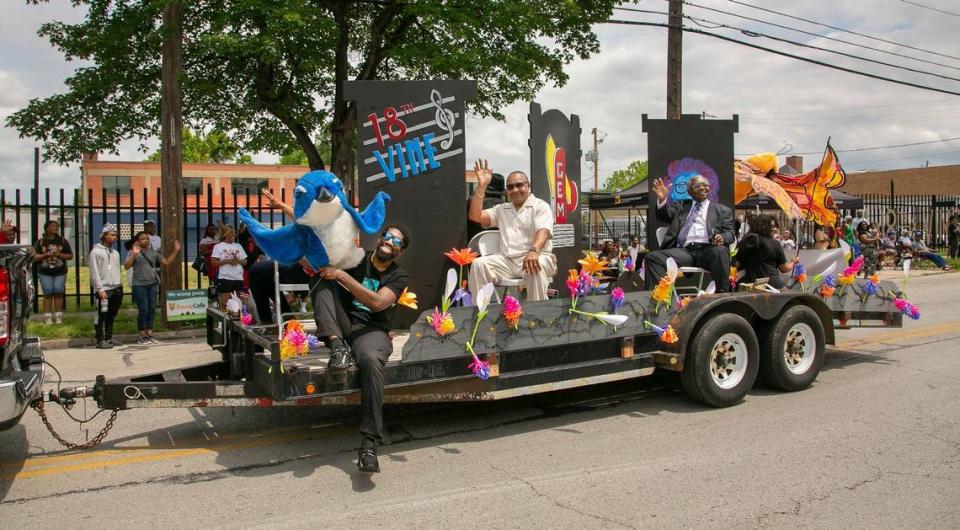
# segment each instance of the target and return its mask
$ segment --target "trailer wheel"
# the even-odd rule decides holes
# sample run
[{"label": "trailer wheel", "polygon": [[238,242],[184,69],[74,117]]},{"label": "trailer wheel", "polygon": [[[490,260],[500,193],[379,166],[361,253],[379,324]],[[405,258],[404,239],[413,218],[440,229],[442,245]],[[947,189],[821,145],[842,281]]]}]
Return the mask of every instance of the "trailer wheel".
[{"label": "trailer wheel", "polygon": [[692,398],[702,403],[717,407],[729,406],[740,401],[752,387],[757,377],[759,361],[759,348],[754,330],[744,318],[738,315],[728,313],[714,315],[698,330],[688,345],[684,369],[681,375],[681,380],[686,391]]},{"label": "trailer wheel", "polygon": [[759,376],[762,383],[768,386],[785,391],[796,391],[808,388],[818,376],[824,360],[825,346],[825,334],[822,323],[817,314],[809,307],[799,305],[790,308],[760,334],[761,350],[761,359]]}]

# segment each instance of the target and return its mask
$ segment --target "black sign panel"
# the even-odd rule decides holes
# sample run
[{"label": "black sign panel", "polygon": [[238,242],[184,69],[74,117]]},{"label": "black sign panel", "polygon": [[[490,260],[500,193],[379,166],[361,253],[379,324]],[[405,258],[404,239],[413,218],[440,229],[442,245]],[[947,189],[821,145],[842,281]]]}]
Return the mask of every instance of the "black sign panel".
[{"label": "black sign panel", "polygon": [[531,174],[532,194],[550,204],[554,214],[553,251],[557,258],[557,273],[552,282],[554,288],[563,283],[568,269],[575,268],[582,254],[580,249],[581,227],[580,187],[581,175],[580,123],[578,115],[571,115],[569,119],[559,110],[552,109],[542,112],[539,103],[531,103],[529,112],[530,132],[529,146],[531,157]]},{"label": "black sign panel", "polygon": [[[709,199],[733,209],[734,182],[733,177],[734,133],[738,132],[738,118],[735,114],[731,120],[703,120],[700,115],[682,115],[681,120],[649,119],[645,113],[642,117],[642,130],[648,134],[649,179],[661,178],[670,189],[669,202],[690,199],[686,185],[694,175],[703,175],[712,184]],[[652,250],[659,248],[655,232],[662,224],[657,221],[654,214],[657,204],[657,195],[651,191],[648,200],[647,247]]]},{"label": "black sign panel", "polygon": [[[464,101],[476,97],[475,81],[432,80],[428,81],[351,81],[344,84],[345,99],[356,101],[358,129],[358,194],[361,210],[379,190],[390,194],[386,222],[399,222],[410,228],[412,245],[399,262],[410,274],[410,290],[417,293],[421,308],[439,304],[446,269],[454,265],[443,256],[443,252],[466,246],[466,205]],[[416,317],[416,311],[398,311],[394,326],[407,327]],[[369,238],[364,246],[370,248]]]}]

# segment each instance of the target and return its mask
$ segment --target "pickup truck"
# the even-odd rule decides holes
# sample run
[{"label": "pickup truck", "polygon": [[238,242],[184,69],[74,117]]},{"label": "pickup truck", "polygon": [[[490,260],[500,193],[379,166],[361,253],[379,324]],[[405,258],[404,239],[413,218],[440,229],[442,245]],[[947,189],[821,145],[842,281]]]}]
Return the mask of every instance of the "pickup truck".
[{"label": "pickup truck", "polygon": [[28,245],[0,244],[0,361],[0,430],[6,430],[16,425],[28,407],[41,396],[44,377],[44,362],[39,338],[25,336],[26,323],[29,318],[34,291],[30,271],[32,250]]}]

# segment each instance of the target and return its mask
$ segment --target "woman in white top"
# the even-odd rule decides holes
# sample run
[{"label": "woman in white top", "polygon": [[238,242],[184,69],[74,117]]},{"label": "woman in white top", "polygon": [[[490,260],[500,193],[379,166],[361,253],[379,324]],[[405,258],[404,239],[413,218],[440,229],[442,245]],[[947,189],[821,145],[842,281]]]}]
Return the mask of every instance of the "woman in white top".
[{"label": "woman in white top", "polygon": [[211,262],[218,269],[216,284],[220,307],[224,309],[231,293],[239,293],[243,291],[243,273],[247,255],[242,246],[236,242],[236,233],[232,226],[223,226],[222,231],[222,241],[213,246],[211,257]]}]

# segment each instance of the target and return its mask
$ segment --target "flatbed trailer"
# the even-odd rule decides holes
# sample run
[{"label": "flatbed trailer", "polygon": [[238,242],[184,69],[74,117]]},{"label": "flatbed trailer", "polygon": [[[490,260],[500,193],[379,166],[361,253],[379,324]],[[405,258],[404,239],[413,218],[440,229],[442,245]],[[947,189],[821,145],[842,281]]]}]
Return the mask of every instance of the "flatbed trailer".
[{"label": "flatbed trailer", "polygon": [[[518,331],[508,326],[497,304],[490,304],[488,317],[480,323],[473,350],[490,365],[490,377],[482,381],[467,367],[472,357],[465,348],[478,308],[458,307],[450,309],[457,331],[441,338],[425,321],[425,311],[408,331],[393,334],[394,353],[386,364],[386,403],[488,401],[643,377],[659,369],[680,372],[684,388],[693,399],[713,407],[737,404],[757,381],[788,392],[808,388],[820,373],[826,345],[835,343],[835,328],[859,326],[901,327],[903,315],[892,304],[898,288],[889,281],[882,284],[882,295],[863,296],[862,279],[843,294],[827,298],[795,288],[781,292],[741,292],[703,295],[690,299],[683,307],[657,308],[649,291],[637,291],[637,279],[624,274],[617,283],[628,291],[619,312],[630,318],[617,328],[569,311],[569,298],[525,303]],[[329,406],[360,402],[358,369],[327,370],[328,350],[322,347],[303,356],[281,361],[277,325],[247,326],[212,307],[206,314],[207,343],[222,354],[221,361],[135,377],[107,380],[101,375],[92,389],[81,389],[79,396],[92,396],[101,408]],[[576,308],[585,312],[610,311],[608,294],[582,298]],[[664,342],[647,322],[675,329],[678,340],[671,344]],[[313,321],[303,320],[308,334]],[[78,392],[66,389],[68,399]]]}]

